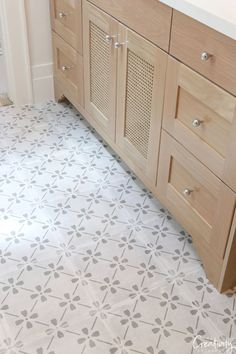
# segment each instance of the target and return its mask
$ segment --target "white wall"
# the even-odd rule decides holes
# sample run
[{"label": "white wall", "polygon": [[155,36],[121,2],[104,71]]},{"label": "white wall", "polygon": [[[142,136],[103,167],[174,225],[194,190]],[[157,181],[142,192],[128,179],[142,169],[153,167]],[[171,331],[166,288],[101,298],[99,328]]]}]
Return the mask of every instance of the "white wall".
[{"label": "white wall", "polygon": [[7,93],[7,77],[5,61],[4,52],[2,37],[2,31],[1,22],[0,24],[0,94],[3,93]]},{"label": "white wall", "polygon": [[26,0],[26,10],[29,41],[29,45],[31,66],[33,90],[34,102],[42,102],[54,98],[53,85],[53,70],[52,47],[51,38],[50,19],[49,0]]}]

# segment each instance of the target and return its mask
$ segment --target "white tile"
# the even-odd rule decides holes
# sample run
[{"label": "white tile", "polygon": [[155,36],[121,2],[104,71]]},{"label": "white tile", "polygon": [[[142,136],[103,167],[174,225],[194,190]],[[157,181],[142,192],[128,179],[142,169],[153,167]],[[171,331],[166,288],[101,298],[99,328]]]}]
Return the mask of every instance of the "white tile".
[{"label": "white tile", "polygon": [[90,354],[131,353],[151,354],[194,353],[193,342],[196,336],[201,335],[203,340],[214,340],[214,337],[232,340],[236,335],[235,309],[236,303],[235,293],[221,296],[207,280],[190,237],[125,165],[94,131],[75,109],[67,105],[60,105],[50,101],[43,105],[18,108],[8,107],[1,109],[0,192],[0,353],[47,354]]}]

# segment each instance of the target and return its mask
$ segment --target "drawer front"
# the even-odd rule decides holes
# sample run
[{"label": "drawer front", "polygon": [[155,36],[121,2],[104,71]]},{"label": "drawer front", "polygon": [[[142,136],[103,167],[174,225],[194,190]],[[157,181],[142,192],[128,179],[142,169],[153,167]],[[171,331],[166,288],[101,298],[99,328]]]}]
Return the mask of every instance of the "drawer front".
[{"label": "drawer front", "polygon": [[[236,133],[236,115],[236,98],[223,90],[184,65],[172,58],[169,58],[168,64],[163,127],[172,135],[220,178],[225,181],[228,177],[228,173],[225,166],[231,165],[233,169],[234,161],[230,152],[230,141],[235,141]],[[233,188],[232,184],[228,184]]]},{"label": "drawer front", "polygon": [[157,187],[158,195],[178,220],[188,231],[192,236],[195,242],[214,251],[219,257],[223,258],[228,237],[233,214],[235,203],[235,194],[181,145],[174,139],[165,132],[162,132],[161,147]]},{"label": "drawer front", "polygon": [[[181,13],[174,11],[170,50],[171,54],[185,63],[211,80],[235,95],[236,95],[236,41],[227,37]],[[206,55],[201,58],[203,53],[207,53],[210,55],[208,59]]]},{"label": "drawer front", "polygon": [[75,49],[82,54],[82,5],[81,0],[50,0],[51,8],[51,17],[52,27],[54,31],[58,34],[68,43]]},{"label": "drawer front", "polygon": [[83,103],[83,60],[82,56],[78,53],[62,39],[58,35],[53,32],[53,41],[54,63],[54,72],[55,78],[59,84],[61,88],[63,88],[66,97],[71,98],[74,102],[78,102],[81,106],[85,105]]},{"label": "drawer front", "polygon": [[166,51],[169,49],[169,42],[171,23],[172,9],[156,0],[108,0],[88,0],[92,3],[96,5],[115,18],[119,21],[135,31],[146,38]]}]

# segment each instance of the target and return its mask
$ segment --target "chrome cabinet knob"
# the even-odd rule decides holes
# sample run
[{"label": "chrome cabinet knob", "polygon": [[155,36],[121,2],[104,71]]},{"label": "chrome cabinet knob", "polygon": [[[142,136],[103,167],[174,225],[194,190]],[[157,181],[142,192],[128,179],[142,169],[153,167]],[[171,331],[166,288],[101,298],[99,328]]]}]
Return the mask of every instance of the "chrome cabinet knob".
[{"label": "chrome cabinet knob", "polygon": [[113,40],[114,39],[116,38],[117,40],[118,36],[119,35],[106,35],[105,40],[107,43],[111,43]]},{"label": "chrome cabinet knob", "polygon": [[203,122],[202,121],[198,119],[194,119],[192,123],[192,126],[195,128],[199,127]]},{"label": "chrome cabinet knob", "polygon": [[203,61],[207,61],[213,56],[207,52],[202,52],[200,58],[201,56],[201,60]]},{"label": "chrome cabinet knob", "polygon": [[117,41],[114,45],[114,46],[116,49],[121,48],[122,44],[118,42]]},{"label": "chrome cabinet knob", "polygon": [[193,192],[193,190],[187,188],[183,190],[183,195],[187,197],[191,195]]},{"label": "chrome cabinet knob", "polygon": [[105,40],[108,44],[109,43],[112,41],[113,37],[109,35],[106,35]]},{"label": "chrome cabinet knob", "polygon": [[63,65],[61,68],[62,71],[65,72],[73,69],[75,67],[73,66],[69,66]]},{"label": "chrome cabinet knob", "polygon": [[118,42],[115,42],[114,47],[117,49],[121,48],[123,45],[127,45],[128,41],[122,43]]},{"label": "chrome cabinet knob", "polygon": [[59,14],[59,18],[63,19],[64,18],[66,17],[66,14],[62,12],[59,12],[58,16]]}]

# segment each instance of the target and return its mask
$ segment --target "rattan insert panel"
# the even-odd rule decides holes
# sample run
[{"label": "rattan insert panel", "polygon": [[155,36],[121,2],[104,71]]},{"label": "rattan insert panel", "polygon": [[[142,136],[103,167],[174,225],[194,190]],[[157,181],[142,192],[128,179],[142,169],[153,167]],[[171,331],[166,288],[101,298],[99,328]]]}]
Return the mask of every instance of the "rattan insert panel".
[{"label": "rattan insert panel", "polygon": [[154,78],[154,66],[146,61],[130,50],[128,50],[127,65],[126,102],[125,123],[125,136],[146,160],[148,156],[148,152],[150,129],[152,109],[152,98]]},{"label": "rattan insert panel", "polygon": [[109,90],[110,86],[110,80],[111,76],[110,72],[111,68],[111,47],[105,40],[107,34],[100,28],[90,21],[90,100],[96,107],[105,117],[109,116],[109,101],[110,94]]}]

